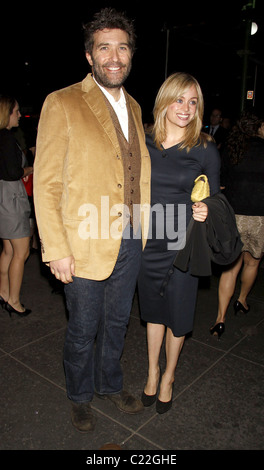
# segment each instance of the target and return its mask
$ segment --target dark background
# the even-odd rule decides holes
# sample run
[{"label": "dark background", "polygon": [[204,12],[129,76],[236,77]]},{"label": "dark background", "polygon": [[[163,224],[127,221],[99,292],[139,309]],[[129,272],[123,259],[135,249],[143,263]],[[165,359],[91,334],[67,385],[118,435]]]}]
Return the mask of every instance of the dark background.
[{"label": "dark background", "polygon": [[[58,2],[49,3],[11,4],[1,8],[1,56],[0,93],[9,92],[17,98],[23,113],[38,114],[46,95],[55,90],[82,80],[90,70],[84,54],[82,31],[82,24],[91,20],[94,13],[104,6],[111,6],[126,12],[128,16],[134,19],[137,36],[137,50],[134,56],[132,72],[125,85],[127,91],[135,97],[142,107],[144,121],[151,120],[153,106],[156,94],[166,75],[179,71],[189,72],[197,78],[203,90],[205,101],[205,123],[212,107],[221,106],[225,115],[235,118],[241,110],[241,86],[243,78],[243,65],[245,45],[245,33],[246,17],[252,14],[250,9],[243,10],[243,6],[250,2],[245,0],[199,1],[189,3],[185,0],[177,1],[144,2],[136,0],[128,3],[115,1],[109,2],[98,1],[62,3]],[[246,72],[247,84],[246,89],[255,91],[255,100],[246,101],[245,106],[261,112],[264,101],[264,39],[263,0],[256,0],[253,15],[258,27],[258,32],[250,38],[248,49],[248,64]],[[166,52],[168,43],[168,62],[166,70]],[[169,29],[169,44],[167,41]]]}]

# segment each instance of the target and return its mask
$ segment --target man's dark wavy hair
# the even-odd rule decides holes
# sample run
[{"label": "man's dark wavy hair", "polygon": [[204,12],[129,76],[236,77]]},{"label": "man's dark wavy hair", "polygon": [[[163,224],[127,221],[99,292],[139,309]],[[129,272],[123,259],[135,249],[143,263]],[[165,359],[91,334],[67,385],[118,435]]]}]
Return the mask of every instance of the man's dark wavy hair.
[{"label": "man's dark wavy hair", "polygon": [[135,45],[136,37],[134,28],[133,21],[127,18],[126,14],[122,12],[119,12],[112,8],[105,8],[95,14],[93,20],[83,26],[84,32],[84,41],[85,51],[91,54],[92,52],[94,41],[94,33],[98,31],[102,31],[104,29],[120,29],[124,31],[128,34],[129,38],[129,46],[133,55],[135,49]]}]

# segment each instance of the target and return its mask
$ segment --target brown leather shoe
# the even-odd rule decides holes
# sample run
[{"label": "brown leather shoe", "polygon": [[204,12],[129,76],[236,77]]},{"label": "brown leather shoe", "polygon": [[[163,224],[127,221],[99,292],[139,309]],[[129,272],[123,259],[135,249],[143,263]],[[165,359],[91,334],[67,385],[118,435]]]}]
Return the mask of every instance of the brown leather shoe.
[{"label": "brown leather shoe", "polygon": [[142,412],[144,408],[142,402],[134,397],[129,393],[125,391],[123,391],[117,394],[106,394],[102,395],[98,394],[99,397],[103,399],[108,399],[114,403],[119,410],[129,414],[136,414]]},{"label": "brown leather shoe", "polygon": [[105,444],[98,449],[100,450],[122,450],[121,446],[117,444],[113,443],[107,443]]},{"label": "brown leather shoe", "polygon": [[93,430],[95,426],[95,417],[93,416],[91,408],[90,403],[72,403],[71,416],[73,426],[80,432],[85,433]]}]

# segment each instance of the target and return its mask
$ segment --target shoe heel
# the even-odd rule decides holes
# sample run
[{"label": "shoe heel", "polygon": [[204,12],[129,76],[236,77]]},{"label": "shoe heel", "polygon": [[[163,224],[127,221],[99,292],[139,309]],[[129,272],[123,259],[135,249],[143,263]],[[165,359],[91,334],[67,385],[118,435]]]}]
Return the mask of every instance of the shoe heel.
[{"label": "shoe heel", "polygon": [[210,330],[211,335],[218,336],[218,340],[221,337],[225,330],[225,324],[223,322],[219,322],[221,323],[217,323],[214,327],[213,326]]},{"label": "shoe heel", "polygon": [[24,312],[21,312],[15,309],[7,302],[6,301],[5,308],[11,318],[11,314],[14,313],[18,316],[20,317],[24,317],[30,314],[31,312],[31,310],[26,308]]},{"label": "shoe heel", "polygon": [[249,313],[250,307],[248,304],[248,309],[247,309],[237,300],[236,300],[233,306],[234,310],[234,314],[236,315],[241,312],[245,314]]}]

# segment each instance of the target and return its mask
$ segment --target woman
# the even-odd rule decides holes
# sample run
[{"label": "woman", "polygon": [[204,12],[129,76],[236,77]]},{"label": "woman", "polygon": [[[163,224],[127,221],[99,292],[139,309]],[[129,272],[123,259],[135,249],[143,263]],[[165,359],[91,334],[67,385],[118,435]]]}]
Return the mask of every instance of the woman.
[{"label": "woman", "polygon": [[[185,73],[176,73],[168,78],[161,87],[157,96],[154,109],[154,126],[152,136],[147,136],[147,145],[150,153],[152,166],[151,227],[148,241],[144,252],[138,285],[139,289],[139,297],[142,319],[147,322],[148,357],[149,362],[148,379],[142,395],[143,406],[148,406],[156,402],[156,409],[160,414],[168,411],[171,406],[175,370],[186,334],[192,330],[198,284],[198,278],[172,267],[180,242],[184,238],[187,226],[192,216],[196,221],[204,222],[208,212],[207,206],[202,202],[191,204],[191,194],[195,178],[201,174],[206,174],[209,180],[211,195],[219,192],[219,183],[220,157],[215,144],[209,135],[201,133],[204,105],[201,89],[196,79]],[[166,328],[166,370],[160,378],[159,357]],[[164,295],[160,296],[160,289],[168,272],[171,274]],[[178,233],[179,238],[177,243],[177,238],[172,236],[173,231]],[[157,400],[157,390],[160,379],[160,392]],[[163,222],[164,236],[161,231]]]},{"label": "woman", "polygon": [[0,259],[0,303],[8,312],[11,317],[12,312],[22,317],[29,314],[31,310],[24,308],[20,301],[20,292],[24,270],[24,264],[29,254],[30,227],[29,223],[30,207],[26,191],[21,179],[30,175],[33,171],[32,167],[23,168],[24,158],[23,154],[11,132],[12,127],[18,127],[21,115],[18,104],[14,98],[6,96],[0,96],[0,237],[3,243],[3,247]]},{"label": "woman", "polygon": [[258,268],[264,251],[264,137],[264,121],[252,113],[244,112],[230,133],[223,156],[223,163],[222,176],[225,189],[224,193],[235,212],[237,225],[244,246],[240,257],[226,270],[221,274],[218,292],[219,301],[217,318],[215,324],[209,331],[219,337],[225,332],[225,318],[228,307],[235,290],[237,277],[242,265],[241,278],[241,286],[238,298],[234,304],[234,312],[248,313],[250,308],[247,302],[247,297],[253,286],[258,272]]}]

